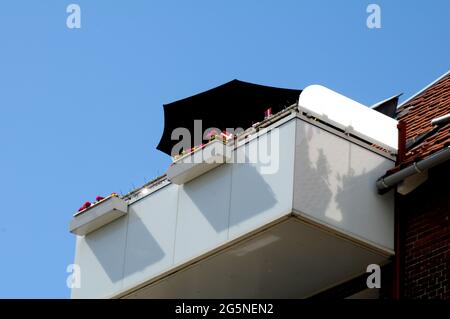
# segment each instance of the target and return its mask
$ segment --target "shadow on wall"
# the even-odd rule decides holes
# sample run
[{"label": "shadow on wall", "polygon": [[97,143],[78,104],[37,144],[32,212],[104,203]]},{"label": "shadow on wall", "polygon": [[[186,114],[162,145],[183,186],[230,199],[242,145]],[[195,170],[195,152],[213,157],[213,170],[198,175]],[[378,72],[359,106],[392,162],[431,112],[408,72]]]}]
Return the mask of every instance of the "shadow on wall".
[{"label": "shadow on wall", "polygon": [[133,222],[133,234],[128,234],[127,237],[126,262],[124,272],[124,276],[125,278],[139,271],[141,271],[147,267],[154,264],[164,258],[165,254],[163,250],[155,239],[151,234],[142,220],[138,217],[137,213],[129,216],[130,219],[128,227],[130,227],[130,223]]},{"label": "shadow on wall", "polygon": [[[378,164],[368,161],[364,163],[356,163],[360,167],[364,166],[360,174],[356,174],[352,166],[352,161],[358,162],[349,155],[349,167],[346,174],[338,174],[336,178],[339,182],[335,196],[335,201],[339,210],[344,213],[349,211],[360,212],[366,212],[372,210],[381,219],[383,214],[388,216],[393,214],[392,189],[390,194],[379,195],[376,186],[376,180],[381,176],[389,169],[393,166],[388,161],[382,160]],[[358,151],[359,146],[350,144],[350,154],[353,155]],[[352,221],[350,220],[345,222],[350,228]]]},{"label": "shadow on wall", "polygon": [[[128,220],[119,219],[108,225],[88,235],[85,239],[86,243],[94,254],[111,281],[114,283],[159,261],[164,257],[164,252],[139,217],[135,216],[132,221],[134,224],[133,231],[140,236],[133,236],[134,240],[128,235],[128,241],[126,240],[128,224]],[[133,263],[126,264],[126,269],[124,269],[125,242],[128,248],[127,251],[127,260],[133,260]],[[124,218],[130,218],[129,215]]]},{"label": "shadow on wall", "polygon": [[[317,134],[321,134],[320,130],[308,125],[308,128],[304,125],[297,123],[296,142],[296,151],[294,177],[294,192],[300,196],[294,196],[294,207],[303,207],[306,213],[312,210],[319,215],[326,215],[328,207],[332,198],[332,193],[329,178],[331,171],[329,163],[322,149],[318,149],[318,156],[315,165],[310,159],[310,148],[309,143],[313,137],[315,129]],[[301,201],[301,203],[296,203],[296,201]]]},{"label": "shadow on wall", "polygon": [[[188,183],[183,186],[184,191],[215,230],[217,232],[223,231],[227,228],[246,220],[256,215],[273,207],[277,202],[276,197],[270,185],[262,177],[255,164],[243,163],[235,163],[233,164],[225,164],[211,171]],[[232,224],[223,221],[230,221],[231,207],[232,202],[239,205],[239,212],[233,215]],[[205,193],[204,185],[209,185]]]},{"label": "shadow on wall", "polygon": [[382,215],[392,212],[392,202],[390,196],[378,196],[375,183],[377,178],[385,173],[393,164],[380,156],[376,156],[370,151],[312,125],[304,122],[297,122],[295,171],[294,206],[303,212],[317,216],[323,216],[334,224],[338,223],[340,227],[350,228],[360,222],[360,219],[348,218],[349,216],[377,214],[383,220]]}]

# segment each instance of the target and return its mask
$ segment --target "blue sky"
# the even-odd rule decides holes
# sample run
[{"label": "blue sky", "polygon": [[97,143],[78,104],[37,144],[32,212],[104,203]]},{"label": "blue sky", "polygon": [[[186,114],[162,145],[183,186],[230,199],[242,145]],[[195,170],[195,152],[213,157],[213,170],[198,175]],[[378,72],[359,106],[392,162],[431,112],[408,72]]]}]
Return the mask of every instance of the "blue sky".
[{"label": "blue sky", "polygon": [[[73,212],[87,200],[113,192],[125,193],[164,172],[169,163],[169,157],[155,149],[163,129],[162,104],[186,97],[236,78],[261,84],[291,88],[303,88],[310,84],[322,84],[367,105],[401,92],[408,97],[450,69],[450,19],[450,1],[255,1],[124,1],[3,0],[0,7],[0,193],[3,199],[0,212],[0,298],[68,298],[70,293],[66,285],[66,266],[73,261],[75,238],[67,230]],[[366,7],[370,2],[381,6],[381,29],[368,29]],[[81,29],[68,29],[66,8],[71,2],[81,6]]]}]

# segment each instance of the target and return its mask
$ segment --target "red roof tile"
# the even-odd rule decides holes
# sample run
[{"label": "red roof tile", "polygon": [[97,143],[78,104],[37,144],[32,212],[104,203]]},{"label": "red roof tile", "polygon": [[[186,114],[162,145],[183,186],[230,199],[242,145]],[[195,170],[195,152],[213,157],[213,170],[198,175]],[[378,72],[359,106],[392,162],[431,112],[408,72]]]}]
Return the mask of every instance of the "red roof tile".
[{"label": "red roof tile", "polygon": [[[450,73],[447,73],[445,76],[408,101],[397,110],[398,114],[398,120],[406,122],[406,136],[407,140],[414,139],[425,133],[429,132],[434,128],[430,120],[450,113]],[[450,144],[450,123],[447,123],[436,133],[428,137],[417,145],[413,145],[412,149],[407,149],[404,159],[396,168],[406,167],[416,161],[426,157]]]}]

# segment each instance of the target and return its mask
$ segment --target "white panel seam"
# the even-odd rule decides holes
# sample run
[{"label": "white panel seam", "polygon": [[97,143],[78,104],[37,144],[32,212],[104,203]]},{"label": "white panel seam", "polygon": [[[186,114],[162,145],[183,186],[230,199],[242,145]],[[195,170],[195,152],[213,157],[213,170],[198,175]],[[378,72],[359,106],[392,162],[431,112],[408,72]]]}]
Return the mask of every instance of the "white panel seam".
[{"label": "white panel seam", "polygon": [[180,188],[184,186],[177,186],[177,201],[176,206],[175,225],[174,238],[173,243],[173,247],[171,265],[173,266],[175,263],[176,248],[176,244],[178,228],[179,210],[179,206]]},{"label": "white panel seam", "polygon": [[294,206],[295,188],[294,190],[295,183],[296,163],[296,150],[297,134],[297,130],[298,122],[297,117],[294,122],[294,129],[293,148],[293,168],[292,175],[291,198],[291,205],[290,209],[293,210]]},{"label": "white panel seam", "polygon": [[[122,288],[124,287],[125,273],[125,269],[127,264],[126,260],[127,252],[128,234],[129,222],[130,224],[129,212],[127,212],[126,217],[127,219],[126,223],[125,236],[124,251],[123,256],[122,273],[122,277],[120,287]],[[129,210],[130,210],[129,206],[128,209]]]},{"label": "white panel seam", "polygon": [[232,196],[233,184],[233,178],[234,166],[231,167],[230,178],[230,188],[229,197],[228,214],[227,233],[227,242],[230,238],[230,231],[231,213]]}]

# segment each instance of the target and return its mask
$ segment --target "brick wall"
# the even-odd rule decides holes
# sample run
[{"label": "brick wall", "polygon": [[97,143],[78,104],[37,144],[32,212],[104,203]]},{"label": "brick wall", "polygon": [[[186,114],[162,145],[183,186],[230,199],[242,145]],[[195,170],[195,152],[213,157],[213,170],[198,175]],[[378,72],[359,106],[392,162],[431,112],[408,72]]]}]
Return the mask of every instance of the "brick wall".
[{"label": "brick wall", "polygon": [[406,196],[399,196],[397,203],[401,213],[403,258],[402,292],[403,298],[420,299],[450,299],[450,293],[450,216],[450,163],[447,162],[429,171],[429,177],[428,181]]}]

